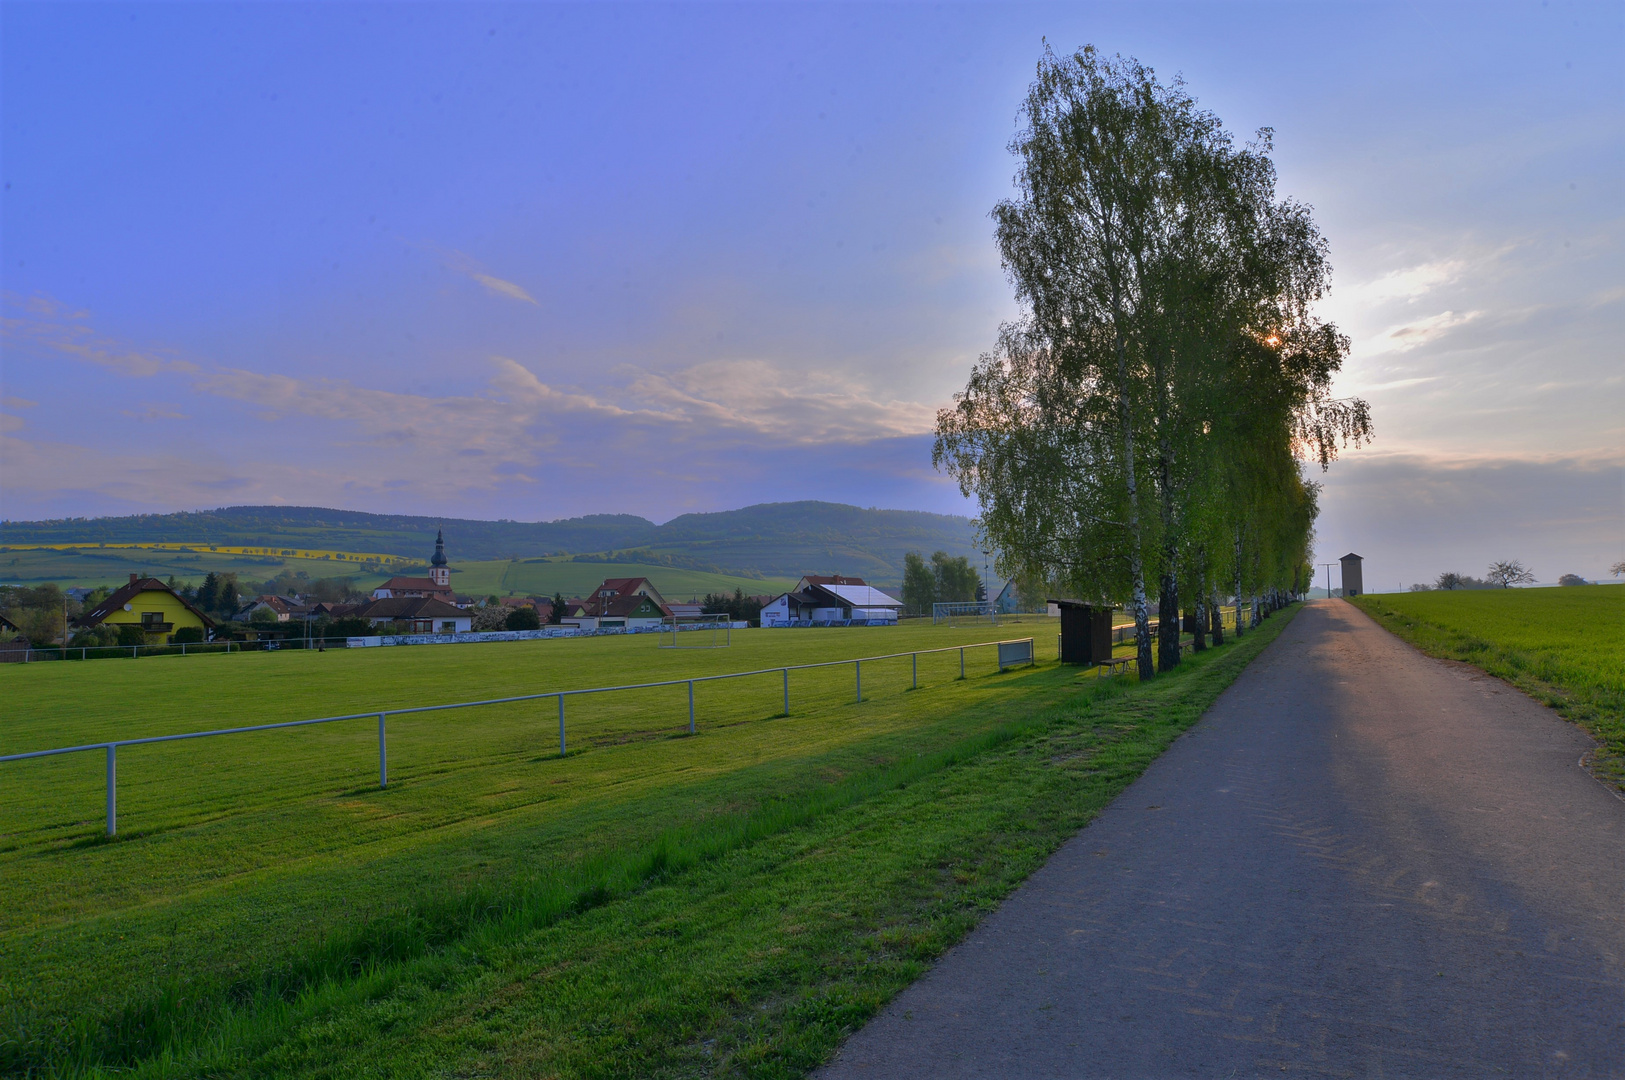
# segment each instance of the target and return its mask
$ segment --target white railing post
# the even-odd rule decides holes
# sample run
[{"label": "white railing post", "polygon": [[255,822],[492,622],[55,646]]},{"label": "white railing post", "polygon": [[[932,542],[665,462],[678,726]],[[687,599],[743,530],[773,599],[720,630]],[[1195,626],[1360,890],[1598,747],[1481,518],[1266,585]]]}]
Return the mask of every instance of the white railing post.
[{"label": "white railing post", "polygon": [[381,788],[387,787],[387,772],[386,721],[386,713],[380,712],[378,716],[379,768],[379,783]]},{"label": "white railing post", "polygon": [[959,651],[960,671],[960,679],[965,679],[965,650],[962,646]]},{"label": "white railing post", "polygon": [[860,704],[862,700],[861,683],[861,659],[855,661],[856,683],[856,699]]},{"label": "white railing post", "polygon": [[559,693],[558,700],[559,744],[561,757],[566,756],[565,715],[565,694]]},{"label": "white railing post", "polygon": [[918,667],[917,663],[918,653],[911,653],[911,669],[912,684],[911,689],[918,689]]},{"label": "white railing post", "polygon": [[784,702],[783,713],[787,718],[790,711],[789,684],[789,670],[787,666],[783,671],[783,698]]},{"label": "white railing post", "polygon": [[688,694],[689,725],[688,730],[691,735],[695,733],[694,680],[689,680],[687,684]]},{"label": "white railing post", "polygon": [[106,835],[111,837],[116,835],[117,823],[117,807],[116,784],[117,771],[116,744],[109,743],[106,749]]}]

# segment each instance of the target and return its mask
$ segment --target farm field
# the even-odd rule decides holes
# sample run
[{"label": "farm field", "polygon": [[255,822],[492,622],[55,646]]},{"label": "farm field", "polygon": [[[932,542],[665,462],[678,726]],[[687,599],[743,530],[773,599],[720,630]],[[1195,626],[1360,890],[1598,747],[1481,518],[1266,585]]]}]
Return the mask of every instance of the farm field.
[{"label": "farm field", "polygon": [[[390,720],[391,787],[376,788],[376,729],[366,722],[133,748],[120,752],[120,839],[102,842],[100,755],[5,764],[0,807],[0,1072],[81,1073],[93,1063],[170,1076],[496,1073],[522,1075],[798,1074],[818,1061],[1145,766],[1288,620],[1289,614],[1145,687],[1043,664],[998,675],[989,649],[970,651],[962,682],[956,653],[920,658],[920,691],[911,691],[908,659],[864,665],[864,702],[854,703],[851,667],[793,674],[791,716],[782,719],[779,677],[699,686],[699,735],[689,739],[683,687],[569,701],[573,754],[558,758],[553,701]],[[828,660],[1029,635],[1053,658],[1054,625],[1011,628],[910,627],[736,632],[732,649],[660,651],[651,637],[29,665],[0,670],[0,753],[206,727]]]},{"label": "farm field", "polygon": [[155,549],[113,548],[100,549],[90,546],[65,550],[17,549],[0,550],[0,584],[35,585],[52,581],[64,587],[116,586],[127,581],[130,573],[199,583],[209,572],[235,572],[243,582],[269,579],[285,569],[294,572],[305,571],[312,579],[351,576],[360,588],[370,589],[390,576],[389,572],[370,572],[364,566],[331,560],[202,552],[189,553]]},{"label": "farm field", "polygon": [[1438,591],[1396,594],[1369,594],[1350,600],[1391,631],[1431,655],[1464,661],[1510,682],[1585,727],[1602,744],[1593,769],[1625,791],[1625,586],[1594,585],[1532,589]]}]

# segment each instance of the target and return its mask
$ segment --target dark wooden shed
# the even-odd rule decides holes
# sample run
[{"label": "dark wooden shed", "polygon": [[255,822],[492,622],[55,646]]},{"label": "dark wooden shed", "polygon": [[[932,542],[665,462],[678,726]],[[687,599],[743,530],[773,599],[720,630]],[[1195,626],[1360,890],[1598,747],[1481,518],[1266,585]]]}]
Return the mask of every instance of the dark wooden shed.
[{"label": "dark wooden shed", "polygon": [[1060,661],[1068,664],[1091,665],[1100,664],[1110,659],[1112,654],[1112,608],[1104,605],[1093,605],[1073,600],[1052,600],[1060,610],[1061,624]]}]

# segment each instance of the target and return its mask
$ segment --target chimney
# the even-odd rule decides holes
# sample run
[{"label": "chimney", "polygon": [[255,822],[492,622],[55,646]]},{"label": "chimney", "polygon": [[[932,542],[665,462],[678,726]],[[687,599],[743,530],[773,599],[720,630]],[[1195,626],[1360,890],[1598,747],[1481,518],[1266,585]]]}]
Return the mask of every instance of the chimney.
[{"label": "chimney", "polygon": [[131,573],[129,576],[129,584],[133,585],[137,583],[138,579],[138,575],[135,573]]}]

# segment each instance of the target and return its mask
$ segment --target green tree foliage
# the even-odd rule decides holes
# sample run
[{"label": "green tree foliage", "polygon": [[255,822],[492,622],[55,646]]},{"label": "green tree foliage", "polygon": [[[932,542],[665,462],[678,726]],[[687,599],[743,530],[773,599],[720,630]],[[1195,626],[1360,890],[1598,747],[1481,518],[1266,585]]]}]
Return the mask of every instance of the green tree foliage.
[{"label": "green tree foliage", "polygon": [[555,592],[548,621],[550,625],[561,625],[566,609],[566,601],[561,592]]},{"label": "green tree foliage", "polygon": [[969,602],[977,599],[981,583],[980,576],[966,556],[949,556],[946,552],[939,550],[932,553],[929,562],[918,552],[905,553],[902,595],[905,611],[917,615],[930,615],[935,603]]},{"label": "green tree foliage", "polygon": [[1139,676],[1153,676],[1149,605],[1152,584],[1159,601],[1159,665],[1177,664],[1181,588],[1207,605],[1227,581],[1238,597],[1265,595],[1268,603],[1305,586],[1319,487],[1303,477],[1303,461],[1330,462],[1340,444],[1371,437],[1366,403],[1330,397],[1330,382],[1348,348],[1345,337],[1310,314],[1330,279],[1325,246],[1304,206],[1276,199],[1268,133],[1239,149],[1214,115],[1201,111],[1179,81],[1167,86],[1134,60],[1107,60],[1089,48],[1066,58],[1046,50],[1022,110],[1023,127],[1014,140],[1017,195],[994,208],[1001,257],[1024,311],[977,364],[954,408],[939,412],[934,460],[980,501],[982,538],[1000,551],[1000,573],[1056,583],[1080,598],[1126,603],[1135,617]]},{"label": "green tree foliage", "polygon": [[905,556],[902,589],[902,598],[906,612],[916,615],[930,614],[937,599],[936,575],[918,552],[907,552]]},{"label": "green tree foliage", "polygon": [[706,614],[726,614],[733,620],[759,623],[762,604],[760,600],[743,594],[742,587],[737,587],[732,595],[726,593],[706,594],[702,601],[702,612]]},{"label": "green tree foliage", "polygon": [[512,631],[521,631],[536,630],[540,628],[541,622],[539,614],[534,606],[526,605],[513,608],[506,617],[505,624],[505,629]]},{"label": "green tree foliage", "polygon": [[933,553],[931,561],[937,602],[968,602],[976,600],[981,583],[979,575],[965,556],[949,556],[940,550]]}]

